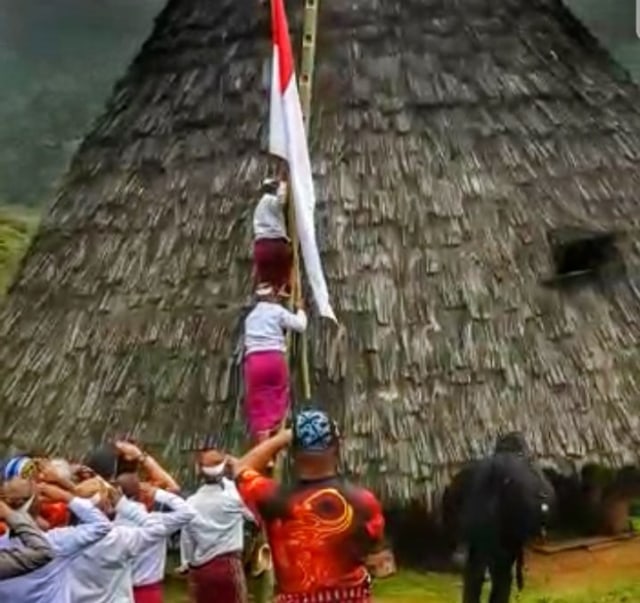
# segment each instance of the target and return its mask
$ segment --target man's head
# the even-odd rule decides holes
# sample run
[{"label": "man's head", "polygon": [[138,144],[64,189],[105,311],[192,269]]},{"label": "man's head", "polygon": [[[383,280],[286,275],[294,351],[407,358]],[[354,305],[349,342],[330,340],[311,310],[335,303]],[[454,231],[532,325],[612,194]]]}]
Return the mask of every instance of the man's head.
[{"label": "man's head", "polygon": [[100,509],[105,515],[111,519],[115,518],[115,506],[116,498],[114,488],[108,484],[105,480],[100,477],[95,477],[84,481],[77,485],[75,491],[75,495],[81,498],[90,499],[96,507]]},{"label": "man's head", "polygon": [[2,486],[2,496],[5,501],[12,509],[21,511],[29,514],[33,517],[37,517],[39,510],[39,502],[34,482],[20,477],[15,477],[4,482]]},{"label": "man's head", "polygon": [[511,432],[498,438],[495,447],[495,453],[508,453],[519,454],[523,456],[529,456],[529,449],[523,434],[520,432]]},{"label": "man's head", "polygon": [[140,480],[138,474],[134,472],[128,472],[119,474],[115,480],[125,497],[131,500],[138,501],[140,500]]},{"label": "man's head", "polygon": [[51,467],[53,468],[62,479],[69,481],[73,481],[73,475],[70,463],[66,459],[62,458],[53,458],[50,462]]},{"label": "man's head", "polygon": [[226,470],[226,456],[222,451],[215,449],[208,449],[197,452],[196,465],[197,471],[205,483],[216,483],[220,481],[224,475]]},{"label": "man's head", "polygon": [[320,479],[336,475],[338,466],[339,452],[339,432],[336,424],[324,411],[311,409],[300,412],[294,418],[292,429],[293,433],[292,450],[296,474],[299,479]]},{"label": "man's head", "polygon": [[114,480],[118,472],[118,453],[114,446],[110,444],[105,444],[91,451],[87,456],[85,460],[84,465],[93,471],[97,475],[108,481]]},{"label": "man's head", "polygon": [[36,476],[37,466],[35,462],[31,457],[20,455],[10,459],[5,463],[2,474],[2,479],[5,481],[9,481],[15,478],[20,478],[29,479]]}]

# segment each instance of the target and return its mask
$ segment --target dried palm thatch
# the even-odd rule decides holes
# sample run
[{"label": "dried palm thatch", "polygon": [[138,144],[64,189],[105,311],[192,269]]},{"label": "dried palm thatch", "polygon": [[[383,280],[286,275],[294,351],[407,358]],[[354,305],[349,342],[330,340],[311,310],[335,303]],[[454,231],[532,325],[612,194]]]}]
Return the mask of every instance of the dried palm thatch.
[{"label": "dried palm thatch", "polygon": [[[524,428],[537,455],[552,462],[595,460],[611,467],[637,460],[640,435],[640,310],[639,281],[640,93],[557,0],[334,0],[322,6],[311,140],[318,195],[319,239],[335,305],[349,335],[341,340],[318,320],[312,325],[310,357],[316,392],[343,423],[345,465],[389,501],[429,500],[458,465],[484,451],[500,430]],[[238,441],[237,383],[232,360],[234,321],[250,289],[250,221],[256,184],[269,168],[263,154],[270,47],[267,9],[254,0],[172,0],[76,157],[12,288],[0,322],[0,421],[4,435],[58,448],[75,448],[124,430],[158,443],[175,465],[181,463],[180,448],[210,432]],[[598,269],[570,287],[546,281],[554,272],[553,229],[577,229],[613,233],[625,270]]]}]

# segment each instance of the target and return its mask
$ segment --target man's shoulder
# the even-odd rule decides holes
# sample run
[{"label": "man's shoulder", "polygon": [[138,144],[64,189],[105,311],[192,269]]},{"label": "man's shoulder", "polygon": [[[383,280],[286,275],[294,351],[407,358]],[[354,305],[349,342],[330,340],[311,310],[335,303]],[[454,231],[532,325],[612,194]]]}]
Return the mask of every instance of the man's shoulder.
[{"label": "man's shoulder", "polygon": [[345,480],[337,483],[336,488],[348,497],[347,498],[354,504],[369,507],[380,507],[381,503],[375,494],[367,488]]}]

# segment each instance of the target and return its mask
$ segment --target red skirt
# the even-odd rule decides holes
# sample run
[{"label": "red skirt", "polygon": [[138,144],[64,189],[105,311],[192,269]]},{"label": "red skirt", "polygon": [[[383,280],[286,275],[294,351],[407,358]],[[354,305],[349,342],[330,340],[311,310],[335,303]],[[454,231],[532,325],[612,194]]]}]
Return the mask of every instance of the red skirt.
[{"label": "red skirt", "polygon": [[209,562],[195,568],[189,568],[189,584],[191,596],[193,603],[248,603],[248,592],[240,553],[231,553],[214,558]]},{"label": "red skirt", "polygon": [[293,263],[293,252],[290,243],[285,239],[257,239],[254,243],[254,264],[257,283],[268,283],[277,289],[280,289],[289,285]]},{"label": "red skirt", "polygon": [[163,603],[164,598],[163,595],[163,583],[156,583],[158,584],[153,584],[135,587],[133,588],[134,602],[137,603]]},{"label": "red skirt", "polygon": [[370,585],[363,585],[356,587],[347,587],[331,589],[325,589],[311,593],[279,594],[276,598],[276,603],[372,603]]},{"label": "red skirt", "polygon": [[255,352],[247,354],[244,359],[245,399],[245,413],[250,434],[254,438],[278,428],[285,417],[289,406],[289,375],[287,361],[284,353],[276,350],[271,351]]}]

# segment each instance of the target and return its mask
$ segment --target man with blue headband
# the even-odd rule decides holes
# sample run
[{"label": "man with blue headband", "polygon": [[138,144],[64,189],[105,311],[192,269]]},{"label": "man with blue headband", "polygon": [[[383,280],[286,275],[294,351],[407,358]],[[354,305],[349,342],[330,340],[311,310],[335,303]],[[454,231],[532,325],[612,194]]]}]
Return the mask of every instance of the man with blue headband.
[{"label": "man with blue headband", "polygon": [[[383,540],[384,520],[380,503],[371,492],[350,484],[338,475],[339,433],[336,424],[324,411],[314,409],[301,412],[294,417],[292,429],[283,431],[255,447],[233,465],[240,495],[264,525],[272,552],[278,603],[332,603],[362,603],[371,601],[370,578],[366,565],[367,558],[378,551]],[[271,459],[287,446],[291,446],[294,477],[293,484],[284,486],[261,474]]]}]

